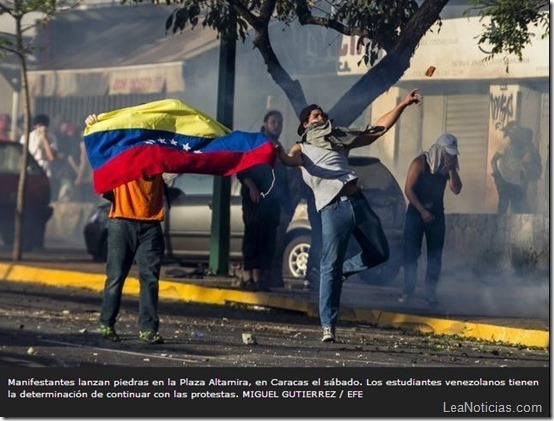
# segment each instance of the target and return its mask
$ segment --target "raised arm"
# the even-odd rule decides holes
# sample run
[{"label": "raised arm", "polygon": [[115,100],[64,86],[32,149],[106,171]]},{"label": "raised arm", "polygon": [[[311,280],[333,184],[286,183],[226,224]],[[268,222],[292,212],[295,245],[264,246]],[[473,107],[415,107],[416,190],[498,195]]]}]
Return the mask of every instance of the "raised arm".
[{"label": "raised arm", "polygon": [[375,125],[385,127],[385,132],[389,130],[396,122],[405,109],[409,106],[413,104],[421,104],[422,99],[419,89],[414,89],[407,94],[396,106],[384,115],[378,119]]},{"label": "raised arm", "polygon": [[458,159],[456,155],[445,154],[445,167],[449,174],[449,178],[448,182],[450,190],[457,195],[461,192],[462,188],[462,183],[459,174],[457,170],[458,164],[457,166]]},{"label": "raised arm", "polygon": [[453,193],[457,195],[461,192],[462,188],[462,184],[458,171],[455,169],[453,169],[449,171],[449,187]]},{"label": "raised arm", "polygon": [[356,139],[354,147],[371,144],[388,131],[396,122],[405,109],[412,104],[421,104],[422,98],[419,89],[414,89],[407,94],[396,106],[384,115],[379,118],[374,124],[374,128],[379,130],[375,130],[361,135]]},{"label": "raised arm", "polygon": [[40,138],[41,147],[45,154],[48,161],[53,161],[57,156],[57,151],[55,146],[51,142],[48,135],[48,131],[46,126],[40,126],[35,130]]}]

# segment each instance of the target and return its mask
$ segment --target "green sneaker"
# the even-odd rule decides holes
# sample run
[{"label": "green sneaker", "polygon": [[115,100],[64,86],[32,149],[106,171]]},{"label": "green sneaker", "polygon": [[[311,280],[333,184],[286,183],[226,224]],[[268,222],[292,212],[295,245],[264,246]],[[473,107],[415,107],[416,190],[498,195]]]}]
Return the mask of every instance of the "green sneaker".
[{"label": "green sneaker", "polygon": [[150,344],[163,344],[164,340],[162,336],[157,332],[151,331],[142,331],[140,332],[139,333],[139,339]]},{"label": "green sneaker", "polygon": [[103,338],[107,340],[109,340],[113,342],[120,342],[121,340],[119,336],[116,332],[113,326],[108,326],[102,325],[100,328],[100,334],[101,332]]}]

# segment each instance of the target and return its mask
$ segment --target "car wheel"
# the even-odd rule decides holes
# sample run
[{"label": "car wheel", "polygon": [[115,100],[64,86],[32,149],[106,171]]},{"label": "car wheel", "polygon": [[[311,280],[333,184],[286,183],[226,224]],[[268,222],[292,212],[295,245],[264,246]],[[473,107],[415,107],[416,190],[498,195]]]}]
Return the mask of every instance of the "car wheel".
[{"label": "car wheel", "polygon": [[285,249],[283,257],[283,276],[291,278],[302,278],[306,275],[311,237],[307,235],[299,235],[301,236],[294,237],[290,240]]}]

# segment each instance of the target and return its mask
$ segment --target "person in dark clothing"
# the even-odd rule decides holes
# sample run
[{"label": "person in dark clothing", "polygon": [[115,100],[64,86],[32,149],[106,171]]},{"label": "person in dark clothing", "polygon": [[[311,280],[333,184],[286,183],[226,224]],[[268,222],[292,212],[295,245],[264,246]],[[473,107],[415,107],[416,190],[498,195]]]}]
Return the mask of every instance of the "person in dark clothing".
[{"label": "person in dark clothing", "polygon": [[[270,286],[282,286],[282,275],[277,279],[277,283],[272,283],[271,270],[276,249],[277,231],[281,219],[282,205],[290,200],[285,169],[282,164],[273,168],[269,165],[261,164],[247,169],[238,173],[237,177],[242,184],[241,189],[243,217],[244,227],[245,227],[242,247],[244,268],[246,275],[240,286],[244,289],[255,291],[269,291]],[[283,118],[279,111],[272,110],[267,113],[261,130],[276,144],[282,130]]]},{"label": "person in dark clothing", "polygon": [[77,176],[81,158],[81,151],[80,145],[81,139],[78,133],[78,129],[75,124],[65,121],[61,121],[56,134],[58,150],[58,155],[56,160],[52,164],[52,172],[59,188],[55,196],[55,200],[67,201],[72,200],[75,192],[75,180]]},{"label": "person in dark clothing", "polygon": [[[283,268],[283,258],[286,245],[286,239],[287,229],[293,217],[296,208],[301,199],[298,189],[293,187],[301,183],[303,184],[299,170],[295,168],[287,167],[279,161],[277,159],[274,164],[274,171],[275,179],[273,187],[280,206],[280,216],[278,225],[276,229],[275,242],[275,247],[271,267],[267,276],[266,285],[270,287],[284,287]],[[279,139],[282,131],[283,123],[283,118],[281,112],[276,110],[271,110],[265,114],[261,131],[263,133],[270,137],[275,144],[279,143]]]},{"label": "person in dark clothing", "polygon": [[459,194],[462,188],[462,183],[458,173],[458,162],[457,158],[459,151],[456,137],[450,134],[443,134],[429,150],[416,157],[409,166],[405,187],[405,193],[409,202],[406,213],[404,232],[404,279],[403,292],[399,299],[400,303],[405,303],[412,298],[416,286],[417,270],[417,262],[421,252],[422,240],[425,235],[427,250],[427,264],[425,282],[425,299],[430,306],[435,306],[439,304],[436,294],[442,263],[442,254],[445,236],[444,193],[447,182],[453,194]]},{"label": "person in dark clothing", "polygon": [[504,215],[510,209],[512,213],[528,213],[530,209],[527,199],[527,190],[530,183],[538,180],[542,171],[540,157],[533,143],[533,130],[520,126],[514,121],[507,124],[503,131],[508,142],[497,150],[491,160],[492,175],[498,192],[498,205],[497,212]]}]

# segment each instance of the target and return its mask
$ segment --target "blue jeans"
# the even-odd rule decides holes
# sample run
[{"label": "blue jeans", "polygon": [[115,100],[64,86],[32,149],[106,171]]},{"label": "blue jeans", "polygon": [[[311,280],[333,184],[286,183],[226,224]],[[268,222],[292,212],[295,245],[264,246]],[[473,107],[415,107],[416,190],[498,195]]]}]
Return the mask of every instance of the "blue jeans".
[{"label": "blue jeans", "polygon": [[140,287],[139,300],[139,327],[141,331],[158,331],[159,325],[159,319],[157,309],[158,301],[159,278],[164,252],[164,240],[160,222],[150,222],[113,218],[109,218],[107,226],[108,235],[107,276],[104,288],[100,321],[102,325],[114,326],[120,307],[124,283],[135,259],[138,266]]},{"label": "blue jeans", "polygon": [[[357,193],[344,201],[335,201],[326,206],[321,210],[322,240],[320,271],[320,286],[319,309],[321,325],[335,327],[338,319],[342,286],[342,276],[348,276],[370,268],[386,261],[389,256],[388,243],[379,219],[361,193]],[[344,261],[351,235],[355,238],[361,249],[359,253]]]},{"label": "blue jeans", "polygon": [[417,270],[417,261],[421,254],[422,242],[423,236],[425,235],[427,251],[427,263],[425,281],[425,290],[426,294],[435,294],[442,264],[442,254],[445,236],[445,220],[444,213],[440,213],[435,215],[435,220],[429,223],[425,223],[421,217],[418,211],[411,207],[409,207],[406,213],[404,232],[404,282],[403,293],[409,295],[413,294],[416,286]]},{"label": "blue jeans", "polygon": [[305,278],[310,284],[310,289],[319,291],[320,270],[321,252],[321,215],[317,211],[313,194],[311,194],[307,199],[307,209],[308,217],[311,229],[310,232],[311,234],[310,245]]}]

